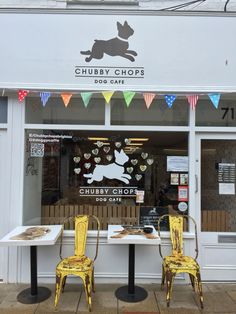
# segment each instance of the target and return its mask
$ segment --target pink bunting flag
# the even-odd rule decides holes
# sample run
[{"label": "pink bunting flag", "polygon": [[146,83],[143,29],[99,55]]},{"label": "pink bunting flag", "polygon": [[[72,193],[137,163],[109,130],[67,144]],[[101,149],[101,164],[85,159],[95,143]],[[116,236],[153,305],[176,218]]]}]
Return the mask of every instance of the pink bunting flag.
[{"label": "pink bunting flag", "polygon": [[18,93],[18,98],[19,102],[22,102],[27,95],[28,95],[28,91],[24,90],[19,90]]},{"label": "pink bunting flag", "polygon": [[149,109],[152,102],[155,96],[155,94],[151,93],[143,93],[143,95],[146,105],[147,108]]},{"label": "pink bunting flag", "polygon": [[194,110],[196,106],[199,96],[197,95],[188,95],[190,96],[186,96],[191,107],[191,109],[192,109]]},{"label": "pink bunting flag", "polygon": [[61,96],[63,100],[65,107],[67,107],[69,103],[72,96],[72,94],[66,93],[62,93]]}]

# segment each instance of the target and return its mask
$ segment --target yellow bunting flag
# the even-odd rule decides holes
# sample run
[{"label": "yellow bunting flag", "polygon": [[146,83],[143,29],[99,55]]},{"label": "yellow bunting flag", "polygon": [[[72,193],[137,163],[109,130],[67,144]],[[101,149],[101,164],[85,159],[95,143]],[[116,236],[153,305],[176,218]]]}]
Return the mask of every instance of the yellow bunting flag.
[{"label": "yellow bunting flag", "polygon": [[143,95],[146,105],[147,109],[149,109],[152,102],[155,96],[155,94],[153,93],[143,93]]},{"label": "yellow bunting flag", "polygon": [[63,100],[65,107],[67,107],[69,103],[72,96],[72,94],[66,93],[62,93],[61,96]]},{"label": "yellow bunting flag", "polygon": [[106,103],[109,103],[111,98],[114,93],[114,91],[108,91],[106,92],[102,92],[102,94],[104,97],[106,101]]}]

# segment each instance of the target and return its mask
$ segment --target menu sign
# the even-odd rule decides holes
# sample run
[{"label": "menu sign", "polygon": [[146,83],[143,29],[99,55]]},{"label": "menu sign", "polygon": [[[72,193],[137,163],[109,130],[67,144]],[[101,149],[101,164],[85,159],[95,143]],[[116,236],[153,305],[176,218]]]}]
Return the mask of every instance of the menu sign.
[{"label": "menu sign", "polygon": [[156,229],[158,226],[158,218],[165,214],[168,214],[168,208],[166,207],[159,207],[145,206],[141,206],[140,209],[140,222],[139,220],[140,225],[153,225]]}]

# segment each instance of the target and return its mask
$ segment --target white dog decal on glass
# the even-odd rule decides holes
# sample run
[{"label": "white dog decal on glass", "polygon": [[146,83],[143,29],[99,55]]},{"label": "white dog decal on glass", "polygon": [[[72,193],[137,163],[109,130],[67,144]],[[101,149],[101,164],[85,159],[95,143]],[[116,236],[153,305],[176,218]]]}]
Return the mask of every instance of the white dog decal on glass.
[{"label": "white dog decal on glass", "polygon": [[104,177],[110,179],[116,179],[121,181],[125,183],[125,184],[129,184],[129,179],[130,181],[131,177],[129,174],[125,174],[124,171],[124,166],[123,166],[129,159],[129,158],[122,149],[119,153],[116,149],[114,152],[115,156],[115,162],[107,165],[96,165],[95,169],[94,169],[93,173],[85,174],[84,173],[84,177],[89,178],[86,183],[90,184],[94,181],[102,181]]}]

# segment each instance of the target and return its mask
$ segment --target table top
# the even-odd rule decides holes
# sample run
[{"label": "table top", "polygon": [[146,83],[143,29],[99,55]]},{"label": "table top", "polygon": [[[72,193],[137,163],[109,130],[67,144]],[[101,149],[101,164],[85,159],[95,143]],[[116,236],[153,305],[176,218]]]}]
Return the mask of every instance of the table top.
[{"label": "table top", "polygon": [[151,239],[146,238],[144,235],[127,235],[122,238],[112,238],[112,236],[119,234],[115,231],[120,231],[125,229],[120,225],[108,225],[108,229],[107,242],[110,244],[138,244],[159,245],[161,242],[160,238],[158,236],[157,232],[154,227],[153,225],[144,225],[150,227],[154,228],[153,229],[153,232],[150,234],[157,236],[157,238]]},{"label": "table top", "polygon": [[[1,245],[10,246],[31,246],[50,245],[54,245],[56,242],[61,233],[62,229],[62,225],[39,225],[37,226],[19,226],[14,229],[4,236],[0,241],[0,247]],[[38,235],[40,230],[42,236],[33,238],[31,230],[35,232],[33,233]],[[29,228],[33,228],[34,229],[29,229]]]}]

